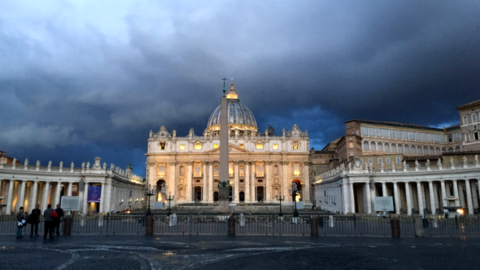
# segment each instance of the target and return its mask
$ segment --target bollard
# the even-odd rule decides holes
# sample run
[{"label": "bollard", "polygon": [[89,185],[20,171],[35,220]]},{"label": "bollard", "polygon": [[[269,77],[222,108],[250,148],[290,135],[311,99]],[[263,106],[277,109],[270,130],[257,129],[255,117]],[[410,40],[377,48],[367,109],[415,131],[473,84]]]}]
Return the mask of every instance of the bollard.
[{"label": "bollard", "polygon": [[66,218],[65,216],[64,222],[63,235],[71,235],[71,227],[72,229],[73,218],[71,216],[67,216]]},{"label": "bollard", "polygon": [[400,238],[400,223],[398,218],[393,218],[391,219],[391,223],[392,237],[395,238]]},{"label": "bollard", "polygon": [[228,236],[235,236],[235,219],[233,215],[233,213],[228,219]]},{"label": "bollard", "polygon": [[146,235],[153,235],[153,232],[154,220],[152,215],[150,215],[146,217],[146,227],[145,225],[146,231]]},{"label": "bollard", "polygon": [[423,223],[423,219],[421,215],[415,215],[414,219],[415,229],[415,236],[418,237],[424,237],[425,235],[425,229]]},{"label": "bollard", "polygon": [[311,219],[311,236],[314,237],[318,237],[319,235],[318,228],[319,224],[318,226],[319,221],[318,223],[318,218],[317,216],[313,216]]}]

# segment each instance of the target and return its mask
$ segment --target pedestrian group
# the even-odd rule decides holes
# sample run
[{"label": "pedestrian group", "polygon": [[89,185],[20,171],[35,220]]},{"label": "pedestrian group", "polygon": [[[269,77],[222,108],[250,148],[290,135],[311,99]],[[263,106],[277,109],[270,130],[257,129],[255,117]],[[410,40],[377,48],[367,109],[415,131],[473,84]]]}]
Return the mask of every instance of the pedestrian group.
[{"label": "pedestrian group", "polygon": [[[40,218],[41,212],[39,203],[30,213],[31,214],[24,213],[24,208],[22,207],[19,208],[19,212],[16,217],[17,217],[17,233],[16,238],[23,238],[22,232],[23,228],[30,224],[30,237],[36,236],[35,237],[39,236],[38,231],[38,225],[40,222]],[[56,209],[52,209],[50,204],[48,204],[47,209],[43,211],[44,223],[44,240],[49,235],[50,239],[53,239],[54,232],[58,237],[60,234],[60,224],[64,216],[64,212],[58,203],[56,206]]]}]

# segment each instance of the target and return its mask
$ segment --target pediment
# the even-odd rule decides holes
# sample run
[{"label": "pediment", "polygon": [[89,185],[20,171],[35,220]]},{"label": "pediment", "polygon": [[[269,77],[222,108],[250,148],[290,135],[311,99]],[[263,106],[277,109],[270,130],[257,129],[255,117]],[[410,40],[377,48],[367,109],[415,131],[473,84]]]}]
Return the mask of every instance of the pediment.
[{"label": "pediment", "polygon": [[[229,154],[242,153],[250,153],[250,151],[244,149],[236,145],[229,143]],[[207,152],[208,153],[220,153],[221,145],[220,147],[213,149]]]}]

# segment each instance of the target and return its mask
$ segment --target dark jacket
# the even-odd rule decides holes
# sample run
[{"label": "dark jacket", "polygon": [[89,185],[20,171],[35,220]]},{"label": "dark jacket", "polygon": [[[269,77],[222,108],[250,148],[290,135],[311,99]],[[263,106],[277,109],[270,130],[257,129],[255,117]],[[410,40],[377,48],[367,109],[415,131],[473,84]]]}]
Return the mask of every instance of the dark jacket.
[{"label": "dark jacket", "polygon": [[55,219],[57,220],[61,220],[62,218],[63,216],[64,218],[64,213],[63,209],[59,208],[56,208],[55,211],[58,215],[59,216]]},{"label": "dark jacket", "polygon": [[45,221],[54,221],[54,220],[51,215],[51,211],[53,211],[53,209],[47,209],[44,211],[44,215]]},{"label": "dark jacket", "polygon": [[25,218],[25,215],[23,211],[24,210],[20,211],[16,214],[18,215],[16,216],[18,221],[20,221]]},{"label": "dark jacket", "polygon": [[39,218],[41,214],[41,210],[39,209],[33,209],[29,217],[29,220],[33,223],[37,223],[39,222]]}]

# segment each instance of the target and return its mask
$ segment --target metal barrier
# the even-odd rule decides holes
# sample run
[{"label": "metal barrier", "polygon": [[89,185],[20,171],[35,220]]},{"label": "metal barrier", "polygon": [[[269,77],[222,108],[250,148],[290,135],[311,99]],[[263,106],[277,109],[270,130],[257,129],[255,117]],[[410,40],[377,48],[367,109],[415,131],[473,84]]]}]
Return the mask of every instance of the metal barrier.
[{"label": "metal barrier", "polygon": [[[312,215],[301,215],[296,218],[288,214],[281,216],[277,214],[235,214],[235,235],[240,236],[310,236],[312,231],[311,222]],[[228,221],[229,215],[223,214],[194,214],[183,213],[169,215],[163,214],[153,215],[153,234],[158,235],[228,235]],[[318,236],[365,236],[388,237],[392,236],[391,218],[387,217],[359,216],[354,215],[313,215],[318,217]],[[110,235],[123,234],[145,235],[146,215],[108,215],[73,216],[71,230],[71,235],[94,234]],[[425,237],[447,237],[480,236],[480,218],[472,217],[451,218],[433,217],[429,216],[423,223]],[[415,225],[414,218],[409,216],[398,216],[401,237],[415,237]],[[15,216],[0,216],[0,234],[9,235],[15,235],[17,222]],[[40,236],[44,231],[43,216],[38,229]],[[31,225],[24,227],[24,235],[29,235]],[[59,230],[63,230],[62,223]]]}]

